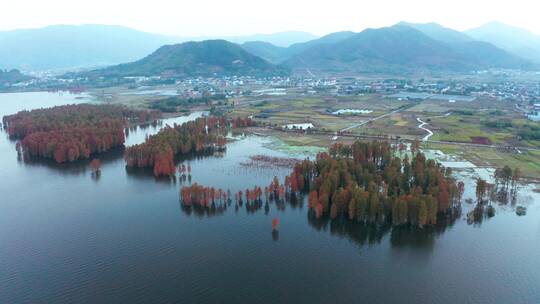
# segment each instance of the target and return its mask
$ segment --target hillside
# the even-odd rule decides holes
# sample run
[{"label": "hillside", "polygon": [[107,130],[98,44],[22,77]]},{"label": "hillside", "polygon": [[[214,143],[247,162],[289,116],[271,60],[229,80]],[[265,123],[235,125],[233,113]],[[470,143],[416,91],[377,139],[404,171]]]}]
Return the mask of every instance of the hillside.
[{"label": "hillside", "polygon": [[310,41],[317,38],[317,36],[306,32],[298,31],[283,31],[285,32],[280,32],[268,34],[258,34],[243,36],[226,36],[216,37],[213,39],[221,39],[229,41],[240,44],[253,41],[260,41],[269,43],[275,46],[282,47],[286,48],[294,44],[299,43]]},{"label": "hillside", "polygon": [[289,56],[295,55],[300,53],[308,49],[321,45],[325,45],[337,43],[347,39],[355,35],[356,33],[349,31],[340,31],[342,32],[337,32],[329,34],[317,39],[312,40],[302,43],[297,43],[292,45],[288,48],[288,52]]},{"label": "hillside", "polygon": [[181,76],[244,75],[261,76],[282,74],[286,72],[284,69],[276,67],[265,60],[249,53],[236,44],[223,40],[209,40],[200,42],[188,42],[180,44],[168,45],[161,47],[153,53],[142,59],[131,63],[123,64],[89,72],[84,74],[88,76],[116,77],[133,76],[147,76],[158,75]]},{"label": "hillside", "polygon": [[31,77],[23,74],[18,70],[15,69],[11,70],[4,70],[0,69],[0,90],[7,88],[14,84],[25,81],[31,80],[33,78]]},{"label": "hillside", "polygon": [[436,23],[415,23],[401,22],[397,25],[407,26],[411,27],[421,32],[431,38],[442,42],[449,43],[461,43],[475,41],[466,34],[449,28],[444,27]]},{"label": "hillside", "polygon": [[458,54],[470,61],[474,62],[480,67],[498,67],[511,66],[518,67],[523,64],[523,58],[519,58],[513,54],[509,54],[502,49],[488,42],[475,40],[466,34],[449,28],[444,27],[436,23],[415,24],[411,23],[402,22],[398,24],[408,26],[416,29],[431,38],[438,41],[445,43],[450,47]]},{"label": "hillside", "polygon": [[480,27],[469,30],[465,33],[477,40],[488,42],[497,46],[507,51],[536,62],[540,62],[540,36],[523,29],[496,22],[491,22]]},{"label": "hillside", "polygon": [[[473,70],[492,68],[525,68],[530,67],[530,63],[513,55],[484,43],[470,42],[445,43],[434,39],[414,28],[400,24],[391,27],[376,29],[368,29],[338,43],[319,45],[308,49],[292,57],[284,64],[296,70],[308,69],[315,71],[340,72],[369,72],[398,73],[418,71],[448,71],[463,72]],[[488,54],[487,58],[481,55]]]},{"label": "hillside", "polygon": [[277,64],[282,63],[291,57],[315,46],[337,43],[354,35],[356,33],[345,31],[343,32],[338,32],[305,42],[293,44],[286,48],[277,46],[267,42],[259,41],[252,41],[242,44],[242,47],[247,50],[247,51],[268,61]]},{"label": "hillside", "polygon": [[138,31],[120,26],[98,25],[82,25],[78,26],[66,25],[56,25],[38,29],[29,29],[0,32],[0,66],[9,69],[16,68],[26,70],[55,70],[94,67],[115,64],[137,60],[145,56],[162,45],[174,42],[173,38]]},{"label": "hillside", "polygon": [[270,43],[261,41],[251,41],[241,44],[242,48],[254,55],[258,56],[274,64],[278,64],[284,61],[288,56],[288,48],[280,47],[274,45]]}]

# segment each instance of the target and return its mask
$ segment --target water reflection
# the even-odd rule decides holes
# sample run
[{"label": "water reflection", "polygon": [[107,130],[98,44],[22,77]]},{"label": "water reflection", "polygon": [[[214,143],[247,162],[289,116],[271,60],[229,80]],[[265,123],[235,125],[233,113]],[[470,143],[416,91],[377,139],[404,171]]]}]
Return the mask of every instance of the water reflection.
[{"label": "water reflection", "polygon": [[153,181],[158,183],[165,184],[176,185],[179,179],[175,176],[161,176],[157,177],[153,174],[153,170],[150,168],[141,168],[129,167],[124,164],[126,175],[130,178],[140,181]]},{"label": "water reflection", "polygon": [[328,217],[317,219],[314,213],[310,211],[307,215],[308,222],[311,227],[320,232],[328,232],[332,235],[340,237],[344,237],[352,241],[358,245],[363,246],[367,244],[376,244],[380,243],[384,235],[391,230],[391,225],[387,224],[382,225],[368,224],[352,221],[342,218],[340,219],[332,220]]},{"label": "water reflection", "polygon": [[[497,206],[497,215],[477,229],[467,226],[465,220],[439,220],[439,226],[425,229],[370,225],[343,220],[337,221],[309,219],[307,207],[301,210],[303,202],[258,205],[255,213],[246,213],[246,203],[238,207],[238,216],[234,215],[235,204],[205,209],[185,208],[178,202],[179,182],[164,186],[149,172],[132,175],[126,174],[121,152],[108,163],[109,153],[98,156],[103,161],[101,181],[95,183],[88,175],[59,178],[56,173],[71,174],[64,169],[91,170],[85,162],[57,166],[39,162],[28,165],[46,169],[31,170],[22,162],[17,164],[15,147],[1,135],[0,140],[0,173],[2,180],[0,187],[0,266],[0,303],[69,303],[122,302],[217,303],[226,298],[231,302],[263,303],[290,302],[354,302],[361,298],[368,302],[393,303],[538,303],[539,294],[540,210],[537,205],[527,205],[527,217],[515,216],[511,205]],[[239,163],[249,161],[249,155],[292,156],[268,149],[268,140],[248,136],[247,140],[231,141],[223,158],[212,157],[202,160],[191,159],[193,181],[208,186],[236,191],[268,184],[275,174],[282,180],[291,169],[242,168]],[[269,220],[276,215],[284,222],[278,233],[271,233]],[[467,186],[466,197],[474,197],[474,177],[463,178]],[[0,102],[4,106],[25,104],[9,96]],[[139,130],[130,134],[130,143],[145,138]],[[529,191],[527,196],[531,202],[540,200],[540,194]],[[53,99],[47,96],[36,101],[37,106]],[[464,215],[473,205],[464,204]],[[297,292],[310,289],[309,293]]]},{"label": "water reflection", "polygon": [[92,180],[96,182],[97,184],[101,178],[101,170],[96,170],[98,171],[93,171],[91,174],[91,176]]},{"label": "water reflection", "polygon": [[125,129],[126,139],[125,146],[130,146],[144,142],[147,136],[153,135],[159,132],[160,129],[166,125],[173,126],[176,124],[180,125],[186,122],[191,121],[208,114],[208,112],[194,112],[189,115],[169,118],[165,118],[154,123],[149,124],[145,124],[137,126],[133,126],[128,129]]},{"label": "water reflection", "polygon": [[274,230],[273,232],[272,230],[272,240],[274,241],[278,241],[279,239],[279,231]]},{"label": "water reflection", "polygon": [[[196,112],[189,115],[172,118],[167,118],[154,123],[143,124],[125,129],[126,139],[125,146],[115,148],[103,153],[93,155],[88,159],[84,159],[62,164],[56,163],[54,160],[17,154],[17,161],[24,165],[35,167],[43,167],[54,171],[62,175],[73,175],[71,176],[83,175],[87,173],[89,163],[92,159],[96,158],[100,159],[104,167],[123,159],[125,147],[143,142],[147,136],[157,133],[164,125],[171,125],[184,123],[205,115],[205,112]],[[154,178],[152,170],[144,170],[126,170],[128,176],[138,179],[152,179],[161,182],[172,183],[176,182],[176,178]],[[177,156],[174,161],[176,165],[184,161],[197,160],[212,156],[215,157],[223,157],[224,153],[213,153],[207,152],[206,154]],[[13,147],[13,153],[16,154],[15,144],[19,141],[9,138],[6,134],[6,141],[10,143]],[[93,180],[100,180],[97,176]]]},{"label": "water reflection", "polygon": [[[177,182],[181,184],[191,184],[192,180],[192,174],[180,174],[172,176],[161,176],[157,177],[155,176],[152,168],[148,167],[143,168],[137,167],[131,167],[125,166],[125,170],[128,177],[140,180],[154,180],[158,182],[167,183],[171,183],[176,184]],[[220,158],[224,157],[226,152],[218,152],[206,151],[201,153],[195,154],[179,155],[175,156],[174,163],[177,168],[182,164],[188,162],[192,161],[201,160],[212,157],[213,158]]]},{"label": "water reflection", "polygon": [[60,164],[51,159],[46,159],[37,157],[23,156],[19,155],[17,159],[25,166],[46,168],[52,170],[61,175],[81,175],[86,174],[87,170],[89,170],[89,165],[92,159],[96,158],[100,159],[103,166],[112,164],[123,158],[124,147],[118,147],[104,153],[93,155],[88,159],[77,160],[77,161]]},{"label": "water reflection", "polygon": [[218,216],[223,215],[227,209],[230,204],[213,204],[209,207],[203,207],[198,205],[186,206],[180,202],[180,210],[185,214],[189,216],[194,216],[198,218],[202,218]]},{"label": "water reflection", "polygon": [[427,227],[420,228],[415,226],[394,226],[390,223],[376,224],[359,222],[353,221],[343,218],[332,220],[328,217],[317,219],[314,213],[310,210],[307,216],[308,222],[311,227],[320,232],[328,232],[332,235],[350,240],[360,247],[381,243],[385,236],[390,232],[390,243],[393,248],[405,248],[407,247],[431,251],[434,247],[435,239],[453,226],[460,217],[458,213],[451,217],[439,217],[436,225]]},{"label": "water reflection", "polygon": [[437,224],[432,226],[421,228],[410,226],[400,226],[391,228],[390,242],[393,248],[405,248],[407,247],[421,249],[429,249],[430,252],[433,249],[437,238],[453,227],[456,222],[460,217],[460,214],[456,214],[451,217],[438,217]]}]

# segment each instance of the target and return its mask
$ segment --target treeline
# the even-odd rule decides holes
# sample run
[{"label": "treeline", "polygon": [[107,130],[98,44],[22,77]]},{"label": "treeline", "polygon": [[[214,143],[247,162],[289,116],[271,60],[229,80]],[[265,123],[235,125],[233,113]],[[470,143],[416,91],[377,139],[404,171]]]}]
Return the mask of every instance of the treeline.
[{"label": "treeline", "polygon": [[456,114],[458,114],[466,116],[472,116],[475,112],[471,110],[461,109],[457,109],[452,111]]},{"label": "treeline", "polygon": [[512,206],[516,203],[519,184],[522,174],[519,168],[512,169],[508,166],[504,166],[503,168],[497,168],[494,173],[494,183],[492,184],[481,178],[477,179],[476,186],[476,204],[473,210],[467,214],[468,223],[480,223],[484,217],[491,217],[495,215],[495,209],[492,202],[497,202],[500,204],[505,205],[511,202]]},{"label": "treeline", "polygon": [[[250,203],[257,203],[262,201],[263,190],[257,186],[252,189],[246,189],[245,192],[240,190],[234,194],[229,190],[226,191],[222,189],[211,187],[206,187],[195,183],[189,186],[183,186],[180,191],[180,201],[186,206],[190,206],[195,205],[203,207],[208,207],[212,204],[232,203],[233,198],[236,204],[242,204],[243,202]],[[268,188],[266,188],[265,193],[267,200],[269,195]]]},{"label": "treeline", "polygon": [[[260,187],[256,187],[242,191],[240,190],[235,193],[231,193],[231,191],[212,187],[206,187],[195,183],[189,186],[183,186],[180,191],[180,201],[183,208],[196,210],[198,213],[207,214],[212,214],[216,211],[223,211],[234,202],[235,211],[236,210],[245,205],[246,211],[253,213],[257,211],[263,207],[263,200],[262,199],[263,191]],[[269,211],[269,195],[268,188],[265,189],[266,202],[264,207],[267,214]]]},{"label": "treeline", "polygon": [[[278,207],[286,201],[294,202],[302,199],[304,193],[308,193],[308,205],[311,213],[316,218],[346,218],[357,222],[382,224],[423,226],[436,225],[439,218],[454,218],[460,214],[464,183],[458,182],[451,177],[451,169],[445,168],[433,160],[426,159],[424,154],[413,152],[412,159],[396,157],[396,148],[385,142],[374,142],[366,143],[358,141],[351,145],[335,144],[329,149],[329,153],[320,153],[315,160],[306,160],[295,165],[291,174],[286,177],[282,185],[276,176],[269,185],[263,189],[256,187],[252,190],[240,191],[233,195],[237,205],[241,205],[244,200],[254,210],[264,205],[267,209],[270,202],[275,202]],[[213,206],[217,202],[231,201],[233,198],[229,190],[226,196],[223,191],[194,184],[181,189],[180,197],[184,206],[206,208]],[[413,144],[413,150],[417,149]]]},{"label": "treeline", "polygon": [[185,186],[181,188],[180,193],[180,199],[183,205],[188,207],[192,206],[209,207],[213,204],[217,204],[221,205],[231,201],[231,194],[230,190],[226,191],[212,187],[206,187],[195,183],[190,186]]},{"label": "treeline", "polygon": [[190,106],[203,104],[211,106],[214,101],[223,102],[227,102],[226,96],[222,94],[217,94],[194,98],[188,98],[175,96],[162,99],[151,102],[149,106],[152,109],[160,110],[160,111],[169,113],[174,112],[179,112]]},{"label": "treeline", "polygon": [[155,176],[171,176],[175,174],[174,155],[183,154],[183,155],[205,153],[224,150],[226,143],[226,134],[229,126],[234,128],[251,126],[256,123],[249,118],[239,118],[228,120],[224,117],[219,117],[212,116],[195,119],[195,121],[188,122],[181,125],[167,126],[162,129],[156,134],[148,137],[144,143],[132,146],[126,149],[125,154],[125,158],[128,167],[147,168],[153,168],[153,172]]},{"label": "treeline", "polygon": [[78,105],[67,105],[29,111],[21,111],[16,114],[3,117],[3,124],[10,137],[22,140],[17,146],[18,152],[29,156],[49,158],[59,163],[67,162],[89,158],[91,154],[104,152],[124,144],[125,138],[123,129],[131,123],[140,123],[155,120],[160,117],[160,113],[156,111],[134,110],[123,106],[80,104]]},{"label": "treeline", "polygon": [[488,127],[496,129],[500,129],[509,128],[513,127],[512,121],[508,119],[499,119],[495,120],[493,119],[490,119],[482,121],[482,124]]},{"label": "treeline", "polygon": [[279,179],[275,176],[271,183],[263,189],[259,186],[255,186],[251,189],[240,190],[234,193],[229,190],[203,186],[196,183],[188,186],[181,187],[180,192],[180,201],[183,208],[193,208],[202,213],[211,213],[212,210],[224,210],[234,202],[235,211],[241,207],[245,206],[246,211],[252,213],[256,212],[264,207],[265,213],[268,214],[271,203],[275,203],[278,209],[284,209],[286,202],[294,203],[298,201],[297,194],[293,189],[298,189],[295,181],[292,181],[290,177],[286,177],[284,184],[280,184]]},{"label": "treeline", "polygon": [[340,217],[347,217],[351,220],[370,223],[385,223],[390,222],[395,225],[409,224],[419,226],[432,225],[436,224],[438,216],[453,215],[460,211],[460,204],[464,189],[464,183],[453,180],[450,168],[445,168],[433,160],[427,160],[422,153],[413,153],[412,159],[396,157],[396,150],[387,142],[372,142],[366,143],[358,141],[351,146],[338,144],[333,145],[329,153],[320,153],[314,161],[306,160],[296,165],[290,179],[295,180],[299,191],[309,192],[308,202],[310,208],[317,218],[328,216],[333,219]]},{"label": "treeline", "polygon": [[526,124],[522,126],[518,132],[518,135],[524,140],[540,140],[540,126],[538,125]]}]

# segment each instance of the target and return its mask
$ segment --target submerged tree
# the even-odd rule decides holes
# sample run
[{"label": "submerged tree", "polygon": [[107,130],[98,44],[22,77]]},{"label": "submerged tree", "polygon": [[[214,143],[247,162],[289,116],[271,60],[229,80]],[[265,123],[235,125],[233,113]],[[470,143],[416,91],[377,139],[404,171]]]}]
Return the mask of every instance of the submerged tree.
[{"label": "submerged tree", "polygon": [[482,204],[484,203],[487,193],[487,183],[485,179],[480,178],[477,180],[476,187],[476,193],[477,203]]},{"label": "submerged tree", "polygon": [[272,231],[278,231],[279,229],[280,220],[277,218],[273,218],[272,221]]},{"label": "submerged tree", "polygon": [[[379,223],[390,222],[396,225],[409,224],[423,226],[436,224],[439,215],[455,214],[455,210],[459,209],[464,187],[464,183],[457,183],[451,176],[451,171],[432,160],[427,160],[420,151],[413,155],[412,160],[398,158],[396,148],[385,142],[373,142],[367,143],[358,141],[351,145],[335,144],[331,146],[328,153],[320,153],[314,161],[306,160],[297,164],[288,179],[301,181],[303,185],[298,191],[309,193],[308,204],[317,219],[327,215],[333,220],[346,215],[351,220],[363,222],[374,222]],[[416,152],[420,146],[418,142],[413,146]],[[295,192],[291,182],[290,191]]]},{"label": "submerged tree", "polygon": [[123,106],[79,104],[80,105],[67,105],[29,111],[21,111],[16,114],[3,117],[3,121],[11,138],[21,139],[21,144],[16,146],[19,153],[23,152],[26,156],[49,158],[54,160],[58,163],[70,162],[80,159],[88,159],[92,154],[104,152],[123,145],[125,140],[124,128],[131,123],[140,123],[159,118],[159,112],[139,110],[133,110]]},{"label": "submerged tree", "polygon": [[[127,148],[124,156],[128,167],[152,168],[155,176],[170,176],[175,175],[174,156],[181,155],[209,153],[225,149],[226,135],[229,124],[238,125],[242,127],[246,125],[253,125],[252,121],[239,118],[230,122],[224,117],[219,117],[212,116],[199,118],[193,121],[187,122],[181,125],[167,126],[160,130],[157,134],[149,136],[144,143],[132,146]],[[180,173],[183,174],[187,171],[189,177],[191,171],[191,167],[188,163],[187,169],[183,164]]]},{"label": "submerged tree", "polygon": [[503,168],[497,168],[494,173],[495,185],[495,195],[498,202],[506,204],[510,201],[515,204],[519,183],[520,178],[521,180],[521,171],[518,167],[513,170],[508,166],[504,166]]},{"label": "submerged tree", "polygon": [[101,169],[101,161],[98,159],[93,159],[90,163],[90,167],[94,173],[99,172]]}]

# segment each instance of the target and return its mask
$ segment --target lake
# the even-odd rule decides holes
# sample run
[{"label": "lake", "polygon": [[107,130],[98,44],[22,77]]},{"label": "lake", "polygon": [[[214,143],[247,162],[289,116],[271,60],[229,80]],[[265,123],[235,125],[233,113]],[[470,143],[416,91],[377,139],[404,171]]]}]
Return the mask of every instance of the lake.
[{"label": "lake", "polygon": [[[527,216],[518,217],[511,206],[497,207],[497,216],[470,226],[463,217],[447,225],[423,230],[363,225],[337,221],[317,221],[308,216],[307,203],[287,204],[281,209],[271,203],[269,211],[250,212],[245,208],[195,212],[182,208],[179,202],[180,182],[158,179],[146,172],[127,172],[121,149],[98,156],[103,161],[100,179],[92,178],[87,161],[64,165],[43,161],[24,162],[18,159],[14,143],[2,131],[0,141],[0,303],[374,303],[540,303],[540,213],[539,194],[524,189],[520,194],[520,204],[527,205]],[[301,158],[314,155],[301,149],[292,149],[273,138],[236,135],[224,154],[182,161],[192,166],[192,182],[236,191],[269,184],[273,176],[283,177],[291,171],[287,168],[254,167],[242,165],[253,155]],[[0,116],[31,108],[92,101],[88,96],[46,93],[0,94]],[[143,141],[146,134],[155,133],[159,127],[150,126],[130,131],[127,146]],[[470,167],[457,172],[466,182],[466,197],[474,196],[473,178],[479,173]],[[281,222],[278,236],[271,234],[271,222],[276,216]],[[178,123],[202,115],[195,112],[192,116],[174,119]],[[464,203],[464,212],[472,207]]]}]

